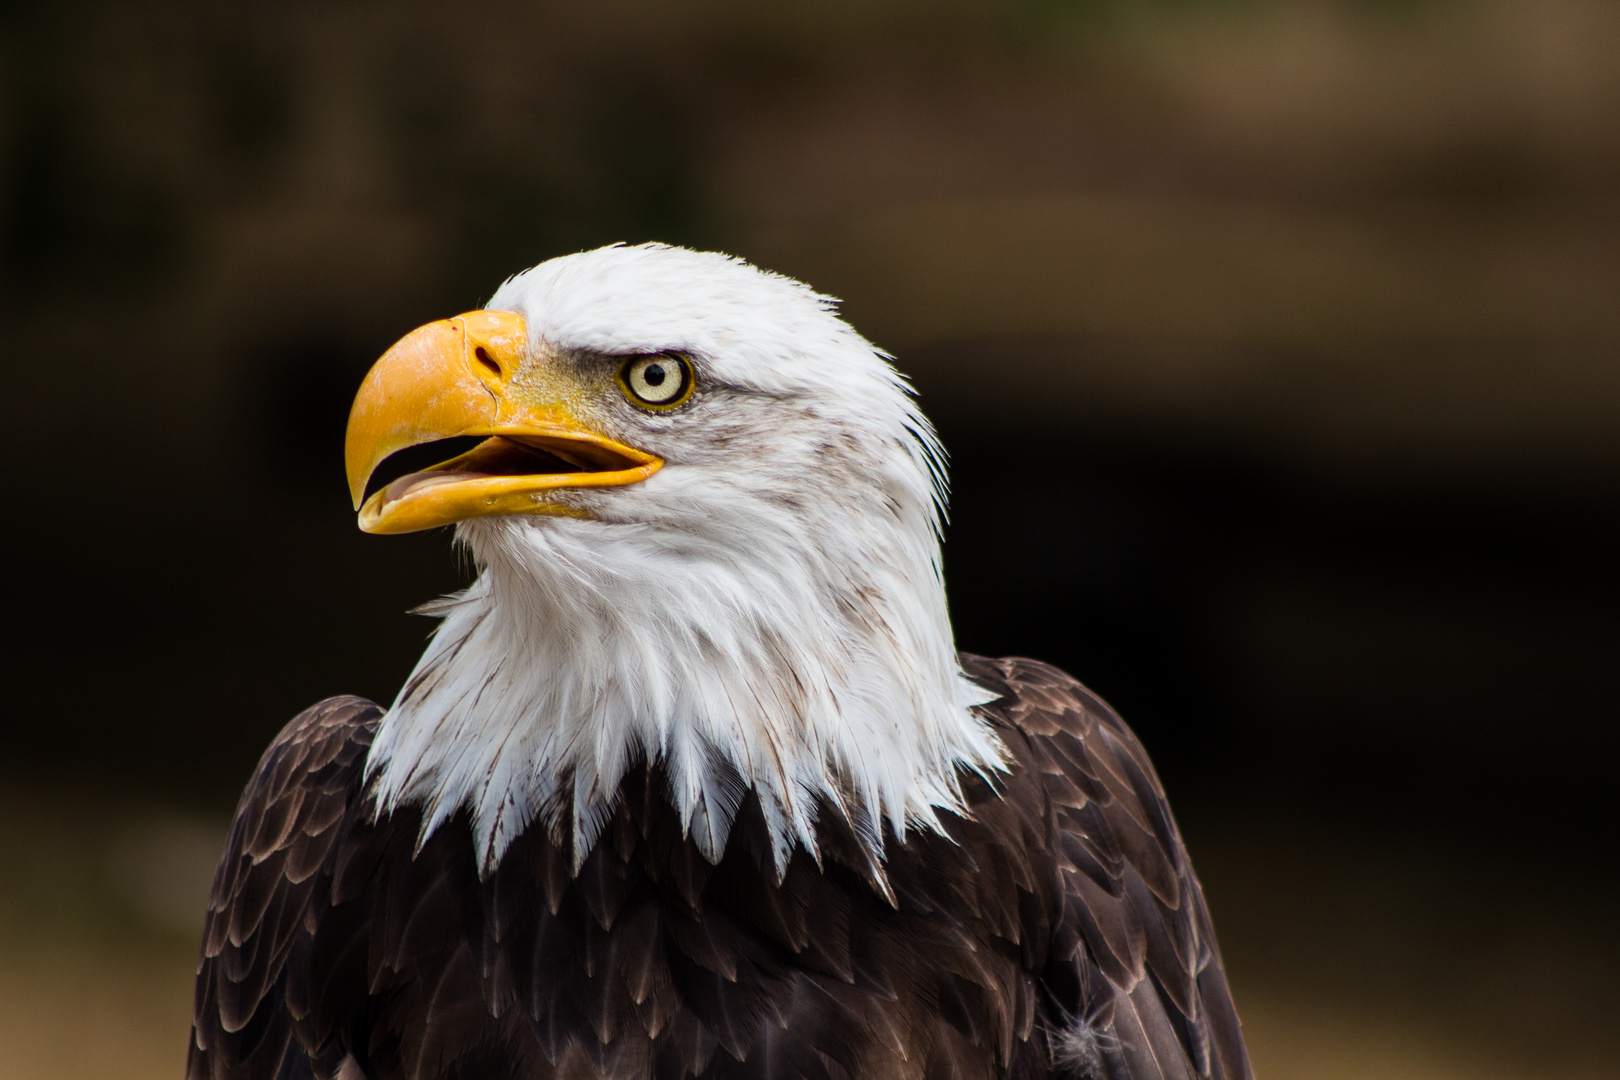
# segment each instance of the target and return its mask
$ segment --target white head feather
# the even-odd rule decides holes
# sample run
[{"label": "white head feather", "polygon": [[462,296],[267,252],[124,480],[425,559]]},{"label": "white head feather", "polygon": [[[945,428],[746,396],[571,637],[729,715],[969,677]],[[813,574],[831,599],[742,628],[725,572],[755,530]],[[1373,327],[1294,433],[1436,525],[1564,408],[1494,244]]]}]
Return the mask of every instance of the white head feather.
[{"label": "white head feather", "polygon": [[818,805],[846,814],[872,855],[882,859],[884,829],[939,828],[937,809],[960,810],[959,770],[1000,770],[1003,748],[973,708],[988,697],[959,670],[942,584],[938,533],[944,484],[940,447],[901,377],[875,348],[835,315],[830,298],[724,255],[650,245],[606,248],[548,261],[505,282],[488,306],[526,316],[531,348],[564,357],[674,351],[691,357],[699,387],[690,404],[667,414],[609,406],[594,415],[608,436],[662,457],[666,466],[641,484],[570,491],[571,504],[591,515],[481,517],[457,526],[482,572],[472,586],[440,607],[445,620],[382,724],[369,759],[381,810],[422,804],[425,837],[459,809],[469,808],[486,873],[516,836],[537,819],[573,840],[576,860],[589,851],[627,770],[646,760],[663,765],[681,819],[705,856],[718,861],[739,804],[750,788],[759,794],[780,871],[796,842],[813,851]]}]

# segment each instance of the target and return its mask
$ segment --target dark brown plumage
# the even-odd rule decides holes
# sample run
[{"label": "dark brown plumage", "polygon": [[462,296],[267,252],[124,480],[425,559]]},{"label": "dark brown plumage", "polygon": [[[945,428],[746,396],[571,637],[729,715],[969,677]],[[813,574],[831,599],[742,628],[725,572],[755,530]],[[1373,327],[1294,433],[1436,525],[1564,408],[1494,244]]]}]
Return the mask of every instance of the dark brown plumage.
[{"label": "dark brown plumage", "polygon": [[824,807],[819,820],[821,865],[800,849],[777,884],[765,824],[756,805],[744,804],[719,865],[710,865],[682,835],[655,767],[630,773],[610,823],[575,875],[572,852],[537,825],[517,840],[494,873],[481,882],[465,817],[444,824],[416,851],[420,820],[413,811],[373,821],[361,774],[381,710],[360,698],[331,698],[293,720],[267,752],[241,801],[210,899],[197,981],[188,1080],[516,1078],[919,1078],[1244,1078],[1252,1075],[1203,898],[1151,764],[1135,737],[1108,707],[1063,673],[1034,661],[962,657],[966,672],[1001,697],[983,710],[1010,752],[1010,773],[993,785],[966,777],[971,817],[947,819],[949,838],[913,831],[874,867],[837,814]]}]

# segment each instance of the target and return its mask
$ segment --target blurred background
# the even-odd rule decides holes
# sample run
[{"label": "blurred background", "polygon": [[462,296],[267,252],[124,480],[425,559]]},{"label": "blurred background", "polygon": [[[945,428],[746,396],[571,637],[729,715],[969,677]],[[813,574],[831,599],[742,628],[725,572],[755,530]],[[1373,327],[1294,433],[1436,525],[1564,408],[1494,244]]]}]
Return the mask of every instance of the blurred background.
[{"label": "blurred background", "polygon": [[1033,655],[1062,664],[1116,704],[1155,754],[1205,883],[1262,1078],[1566,1078],[1620,1076],[1620,970],[1614,801],[1620,620],[1620,4],[1612,0],[834,0],[806,3],[218,3],[10,0],[0,7],[0,395],[9,639],[0,660],[0,1073],[12,1078],[179,1076],[202,903],[234,799],[273,732],[302,707],[337,692],[390,700],[433,624],[405,610],[468,580],[444,533],[368,538],[354,528],[339,457],[347,405],[369,363],[416,324],[479,306],[504,276],[546,257],[606,242],[655,239],[729,250],[844,298],[846,315],[911,374],[953,457],[955,495],[945,558],[960,643],[974,652]]}]

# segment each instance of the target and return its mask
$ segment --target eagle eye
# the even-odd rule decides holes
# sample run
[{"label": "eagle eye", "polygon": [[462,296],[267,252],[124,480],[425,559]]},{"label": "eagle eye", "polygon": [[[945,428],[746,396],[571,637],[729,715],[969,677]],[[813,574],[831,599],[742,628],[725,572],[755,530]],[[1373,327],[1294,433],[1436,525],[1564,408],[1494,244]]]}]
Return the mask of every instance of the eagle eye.
[{"label": "eagle eye", "polygon": [[674,408],[690,398],[694,385],[693,373],[689,362],[681,356],[665,353],[634,357],[626,363],[620,373],[620,381],[624,390],[633,403],[645,408],[660,410]]}]

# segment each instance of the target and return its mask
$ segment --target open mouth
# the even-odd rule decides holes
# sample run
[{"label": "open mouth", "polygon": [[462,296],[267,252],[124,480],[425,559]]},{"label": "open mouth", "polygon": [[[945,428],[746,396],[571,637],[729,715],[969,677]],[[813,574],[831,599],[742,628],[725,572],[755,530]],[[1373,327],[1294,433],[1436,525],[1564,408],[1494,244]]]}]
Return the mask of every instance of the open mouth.
[{"label": "open mouth", "polygon": [[609,448],[575,440],[542,436],[453,437],[406,448],[385,459],[367,483],[366,499],[381,490],[383,503],[393,502],[427,486],[500,477],[534,477],[584,473],[619,473],[640,468],[648,463]]},{"label": "open mouth", "polygon": [[395,531],[384,522],[422,528],[417,519],[427,515],[441,525],[470,516],[545,511],[550,501],[546,493],[557,489],[620,486],[644,480],[662,465],[660,459],[606,440],[597,441],[576,437],[524,433],[489,436],[462,436],[435,440],[403,449],[387,457],[368,479],[362,511],[363,526],[378,531]]}]

